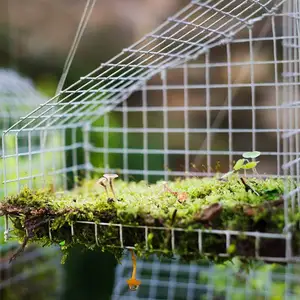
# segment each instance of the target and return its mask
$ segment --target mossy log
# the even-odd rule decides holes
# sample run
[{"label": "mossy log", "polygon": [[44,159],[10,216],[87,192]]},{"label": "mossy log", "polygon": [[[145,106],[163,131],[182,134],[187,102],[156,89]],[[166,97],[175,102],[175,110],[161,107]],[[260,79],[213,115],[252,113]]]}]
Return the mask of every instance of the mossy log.
[{"label": "mossy log", "polygon": [[[171,258],[174,252],[186,261],[202,259],[208,257],[216,261],[227,260],[234,256],[255,257],[255,237],[242,235],[232,236],[230,247],[226,246],[226,234],[203,232],[201,238],[202,253],[199,249],[199,236],[195,229],[209,230],[213,229],[224,230],[270,233],[282,233],[284,226],[284,214],[283,203],[284,181],[280,179],[241,178],[235,175],[225,181],[214,178],[197,178],[179,179],[168,183],[160,182],[150,185],[143,181],[138,183],[134,182],[127,183],[116,179],[114,187],[117,196],[110,195],[94,180],[82,181],[78,187],[70,191],[57,193],[50,188],[36,190],[25,188],[18,194],[7,198],[0,205],[0,214],[9,216],[13,224],[14,233],[25,245],[29,242],[36,242],[43,245],[60,244],[65,256],[74,245],[83,245],[88,249],[99,249],[114,253],[117,258],[121,258],[124,247],[135,247],[138,256],[146,256],[153,253]],[[270,257],[285,257],[285,240],[261,238],[258,255]],[[84,222],[123,224],[120,237],[120,226],[112,226],[96,225]],[[298,245],[295,238],[293,250],[298,252]],[[172,236],[171,228],[181,229]],[[220,257],[219,253],[227,253],[230,257]],[[143,227],[135,226],[148,226],[147,230]]]}]

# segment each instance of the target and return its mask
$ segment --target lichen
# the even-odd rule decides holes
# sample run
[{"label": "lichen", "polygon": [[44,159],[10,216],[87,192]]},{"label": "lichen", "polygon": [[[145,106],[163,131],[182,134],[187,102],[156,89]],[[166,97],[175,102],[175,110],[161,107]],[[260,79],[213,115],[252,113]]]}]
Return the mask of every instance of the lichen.
[{"label": "lichen", "polygon": [[[166,228],[161,230],[150,227],[146,238],[144,228],[123,227],[122,238],[124,246],[134,246],[137,256],[148,255],[154,253],[168,257],[172,257],[171,227],[186,229],[182,232],[176,231],[174,240],[176,252],[182,259],[187,261],[201,259],[205,256],[199,252],[197,233],[192,229],[210,229],[271,232],[282,232],[284,226],[283,207],[284,180],[275,178],[262,179],[254,178],[247,178],[246,182],[257,192],[247,188],[238,176],[233,175],[227,181],[216,178],[197,178],[179,179],[168,183],[168,190],[164,189],[165,182],[161,181],[150,185],[143,181],[139,182],[125,182],[121,180],[115,180],[116,199],[109,198],[103,187],[96,184],[96,179],[82,181],[78,187],[70,191],[56,193],[50,188],[35,190],[25,187],[19,194],[8,197],[0,204],[0,214],[10,216],[14,226],[14,233],[22,241],[26,234],[26,229],[29,236],[29,241],[44,245],[59,244],[66,257],[71,248],[78,244],[83,245],[87,249],[94,249],[99,248],[103,251],[111,251],[119,260],[122,256],[123,251],[120,239],[120,231],[118,226],[97,226],[97,241],[95,237],[95,226],[91,224],[83,224],[76,221],[130,225],[143,225]],[[212,254],[210,259],[219,260],[218,253],[226,253],[226,235],[218,234],[202,233],[203,252]],[[254,255],[255,240],[241,236],[232,239],[235,244],[231,245],[228,251],[231,256],[237,255],[248,256]],[[184,193],[185,197],[184,202],[177,198],[180,193]],[[74,234],[72,237],[70,227],[73,223]],[[51,230],[51,240],[49,234],[49,225]],[[278,242],[275,238],[274,243]]]}]

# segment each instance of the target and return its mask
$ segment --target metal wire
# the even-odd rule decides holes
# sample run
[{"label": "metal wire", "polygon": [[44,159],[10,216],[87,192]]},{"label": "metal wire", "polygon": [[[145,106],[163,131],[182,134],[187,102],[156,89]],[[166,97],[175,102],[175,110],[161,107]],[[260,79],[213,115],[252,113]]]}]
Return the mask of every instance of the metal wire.
[{"label": "metal wire", "polygon": [[[3,257],[8,253],[14,250],[18,247],[18,243],[8,240],[10,230],[9,227],[8,217],[0,217],[0,247],[1,259],[0,266],[1,274],[5,274],[5,278],[1,278],[0,283],[0,294],[5,289],[13,290],[17,284],[30,280],[40,273],[53,272],[53,264],[57,265],[56,269],[57,275],[61,269],[59,266],[60,259],[57,253],[57,249],[52,247],[48,249],[33,248],[25,251],[21,259],[11,264]],[[29,112],[47,100],[46,98],[36,90],[32,82],[27,78],[20,76],[16,71],[8,69],[0,69],[0,105],[1,109],[0,122],[0,132],[6,129],[19,119],[25,112]],[[0,153],[1,157],[4,147],[8,151],[19,153],[17,164],[11,160],[10,165],[12,167],[7,169],[4,175],[3,170],[2,161],[0,161],[0,201],[4,198],[3,184],[2,183],[4,179],[8,180],[16,176],[17,180],[22,180],[22,172],[27,171],[29,165],[29,176],[32,182],[33,169],[37,167],[35,163],[28,165],[28,157],[32,157],[39,148],[37,144],[38,138],[38,134],[32,133],[32,138],[29,136],[30,143],[21,143],[17,149],[13,140],[2,148],[0,146]],[[47,277],[43,280],[51,283],[50,277]],[[14,167],[17,166],[17,173]],[[14,160],[17,158],[14,154]]]},{"label": "metal wire", "polygon": [[[47,102],[50,107],[46,109],[39,109],[29,114],[35,118],[31,120],[26,119],[12,127],[29,128],[41,127],[47,120],[52,119],[48,126],[54,123],[62,125],[68,123],[77,123],[79,118],[68,117],[63,120],[54,116],[58,112],[71,113],[76,111],[87,114],[91,111],[97,111],[98,116],[103,114],[124,100],[146,80],[163,69],[181,64],[196,57],[201,53],[205,53],[209,49],[233,40],[233,36],[246,27],[266,16],[265,7],[271,7],[275,11],[285,1],[269,1],[263,6],[257,4],[237,1],[218,1],[213,5],[210,0],[203,3],[194,1],[168,20],[153,32],[123,51],[116,57],[101,66],[65,90],[57,102],[55,97]],[[84,102],[80,108],[72,103],[77,100],[85,102],[92,97],[99,102],[94,105],[85,105]],[[58,104],[68,100],[68,104],[60,106]],[[189,42],[194,41],[192,45],[186,45],[186,39]],[[80,116],[80,120],[85,120],[89,117]],[[54,112],[49,114],[50,108],[54,108]],[[169,37],[176,40],[169,42]],[[124,81],[121,77],[128,76]],[[95,91],[100,95],[94,96]]]},{"label": "metal wire", "polygon": [[[3,163],[7,171],[9,160],[20,161],[22,157],[38,158],[42,167],[37,169],[31,164],[28,174],[22,174],[17,163],[14,176],[5,175],[4,186],[6,195],[28,183],[33,186],[49,180],[65,190],[69,187],[67,176],[76,177],[80,170],[86,171],[87,177],[97,173],[116,172],[125,180],[146,180],[152,183],[159,179],[171,180],[177,177],[210,176],[216,174],[216,163],[221,162],[221,174],[231,169],[234,162],[246,151],[257,150],[261,152],[259,171],[261,177],[290,177],[300,184],[299,134],[300,28],[299,0],[247,0],[192,1],[160,26],[107,62],[101,65],[53,98],[47,101],[14,124],[3,133]],[[155,299],[160,291],[165,291],[162,299],[176,299],[177,287],[183,287],[182,299],[195,299],[200,291],[205,299],[214,299],[218,294],[214,277],[217,272],[217,266],[209,266],[204,270],[197,266],[169,265],[160,264],[156,261],[148,265],[143,260],[141,264],[150,272],[150,280],[145,282],[152,288],[139,299]],[[289,215],[300,211],[300,187],[291,187],[286,180],[284,216],[285,230],[278,234],[272,233],[248,232],[244,234],[255,238],[255,258],[268,261],[285,262],[299,262],[299,253],[292,253]],[[228,282],[220,299],[231,299],[233,293],[244,293],[250,297],[269,297],[274,274],[268,272],[265,289],[252,290],[250,284],[256,275],[253,270],[245,280],[245,289],[237,288],[228,270]],[[259,248],[263,238],[284,240],[286,245],[284,257],[273,257],[260,254]],[[33,139],[45,131],[54,138],[59,133],[60,140],[46,148],[34,147]],[[296,296],[290,291],[291,281],[299,277],[291,275],[288,267],[280,278],[286,285],[285,298]],[[209,233],[224,235],[227,250],[233,236],[240,233],[223,230]],[[120,247],[132,249],[123,239],[123,229],[126,225],[114,224],[119,229]],[[205,284],[199,285],[197,273],[207,271]],[[160,269],[169,268],[170,273],[165,281],[160,279]],[[114,291],[124,299],[129,296],[121,291],[124,286],[117,284]],[[198,252],[203,253],[202,231],[198,231]],[[94,228],[95,243],[98,243],[98,224],[85,222]],[[174,228],[172,232],[172,249],[176,250],[175,237],[179,229]],[[51,170],[46,170],[47,156],[53,154]],[[189,283],[184,283],[176,276],[184,271]],[[13,139],[14,151],[6,151],[6,145]],[[81,149],[84,154],[84,163],[79,162],[78,154]],[[120,265],[117,274],[123,274],[124,270]],[[72,235],[76,234],[73,224],[70,229]],[[150,227],[143,227],[146,237]],[[83,133],[79,138],[77,132]]]},{"label": "metal wire", "polygon": [[115,276],[115,285],[112,300],[131,299],[158,299],[177,300],[186,299],[190,300],[199,299],[270,299],[275,296],[281,299],[298,299],[299,295],[297,288],[300,280],[299,273],[299,265],[288,265],[280,270],[271,268],[252,270],[248,273],[237,270],[233,265],[219,266],[205,262],[201,265],[179,263],[177,256],[171,262],[168,260],[161,260],[154,256],[145,261],[137,261],[137,278],[142,279],[142,284],[138,291],[134,294],[129,290],[125,279],[130,278],[131,266],[130,256],[126,254],[122,265],[118,265]]}]

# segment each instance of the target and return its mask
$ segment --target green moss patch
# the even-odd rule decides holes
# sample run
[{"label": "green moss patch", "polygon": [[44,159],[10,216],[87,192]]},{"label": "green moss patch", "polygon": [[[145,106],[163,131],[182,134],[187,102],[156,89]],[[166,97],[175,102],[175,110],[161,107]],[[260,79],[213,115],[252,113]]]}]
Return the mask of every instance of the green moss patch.
[{"label": "green moss patch", "polygon": [[[156,253],[168,257],[172,256],[172,245],[175,245],[176,253],[186,260],[202,259],[204,255],[199,252],[198,234],[192,229],[209,229],[251,231],[281,233],[284,227],[283,204],[284,181],[280,179],[265,179],[249,178],[242,180],[235,175],[224,181],[214,178],[193,178],[170,181],[165,189],[162,181],[150,185],[145,182],[133,182],[127,183],[117,179],[114,185],[116,194],[116,198],[107,195],[103,187],[96,184],[96,180],[87,180],[82,182],[80,187],[68,192],[55,193],[50,189],[32,190],[26,187],[18,194],[7,198],[0,205],[0,215],[9,215],[14,227],[14,232],[20,240],[39,243],[43,245],[59,244],[65,254],[75,245],[83,245],[88,249],[94,249],[99,248],[103,251],[111,251],[120,259],[123,251],[122,246],[134,246],[138,256]],[[222,234],[212,234],[208,232],[202,234],[203,253],[210,253],[214,259],[218,253],[225,253],[229,251],[231,255],[254,256],[255,250],[255,239],[243,236],[231,238],[235,242],[226,250],[226,236]],[[284,255],[285,247],[284,243],[276,238],[273,242],[267,241],[265,247],[272,250],[272,245],[276,245],[276,255]],[[123,224],[122,237],[123,245],[120,241],[120,228],[116,226],[97,225],[95,230],[95,224],[77,223],[83,221],[98,223]],[[176,232],[172,240],[171,227],[185,229]],[[136,225],[145,226],[150,226],[146,233],[145,228],[137,228]],[[70,227],[71,223],[74,230],[72,236]],[[260,251],[264,252],[263,241]],[[166,230],[156,229],[152,227],[159,227]],[[49,226],[52,232],[49,236]],[[29,235],[26,239],[26,230]]]}]

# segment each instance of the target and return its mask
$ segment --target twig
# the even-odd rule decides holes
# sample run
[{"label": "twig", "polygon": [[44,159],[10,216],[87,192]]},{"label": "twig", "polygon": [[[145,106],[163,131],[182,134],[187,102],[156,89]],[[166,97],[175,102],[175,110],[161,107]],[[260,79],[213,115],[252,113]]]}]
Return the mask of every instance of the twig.
[{"label": "twig", "polygon": [[17,251],[13,254],[9,260],[9,264],[10,263],[18,257],[24,250],[29,240],[29,236],[26,235],[21,245]]},{"label": "twig", "polygon": [[258,196],[259,196],[259,193],[253,189],[250,185],[246,183],[245,179],[242,177],[240,178],[242,183],[244,184],[246,191],[250,190]]},{"label": "twig", "polygon": [[[24,250],[30,238],[32,238],[34,235],[34,230],[38,228],[39,226],[49,222],[50,220],[50,218],[46,218],[48,219],[39,222],[33,225],[26,227],[26,224],[25,227],[27,231],[27,235],[25,236],[23,241],[21,245],[17,251],[12,256],[9,260],[9,264],[10,263],[18,257]],[[31,221],[32,219],[32,218],[26,221],[25,220],[25,224]]]},{"label": "twig", "polygon": [[177,209],[175,209],[172,215],[171,224],[172,227],[174,224],[177,212]]}]

